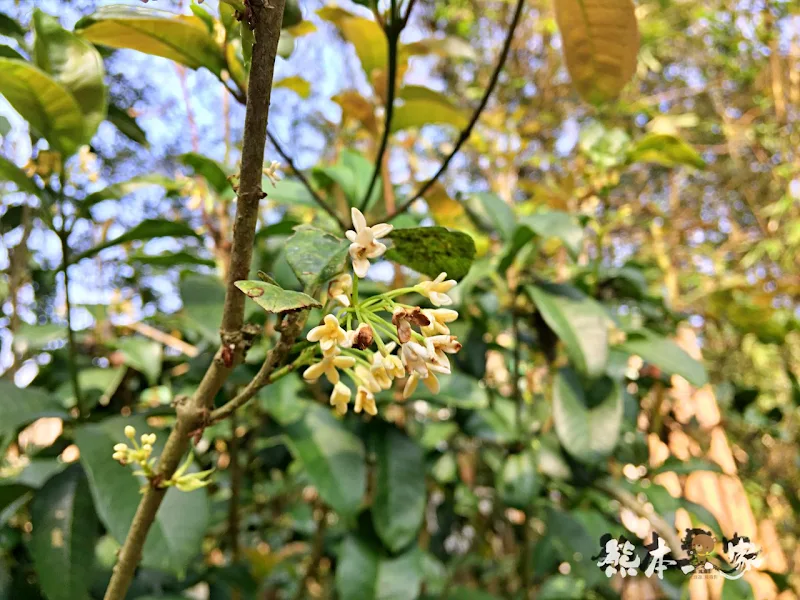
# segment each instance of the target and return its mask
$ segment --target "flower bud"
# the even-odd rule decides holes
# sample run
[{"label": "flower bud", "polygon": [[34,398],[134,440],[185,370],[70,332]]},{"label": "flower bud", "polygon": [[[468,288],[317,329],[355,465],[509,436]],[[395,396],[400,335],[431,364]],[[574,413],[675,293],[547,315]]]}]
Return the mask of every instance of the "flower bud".
[{"label": "flower bud", "polygon": [[126,437],[132,440],[136,437],[136,432],[135,428],[129,425],[124,428],[124,433]]}]

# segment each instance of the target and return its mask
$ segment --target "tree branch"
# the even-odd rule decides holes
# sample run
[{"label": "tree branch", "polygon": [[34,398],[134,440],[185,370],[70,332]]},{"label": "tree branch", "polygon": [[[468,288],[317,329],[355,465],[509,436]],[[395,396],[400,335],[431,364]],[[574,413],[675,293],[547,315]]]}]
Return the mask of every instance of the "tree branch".
[{"label": "tree branch", "polygon": [[409,4],[409,9],[405,17],[401,19],[398,15],[396,0],[391,0],[390,22],[384,27],[388,46],[388,66],[387,97],[385,109],[385,116],[384,129],[376,158],[372,176],[364,197],[359,206],[359,210],[364,211],[369,201],[380,173],[384,155],[388,146],[388,141],[391,134],[391,128],[396,90],[398,52],[397,48],[400,34],[409,17],[413,4]]},{"label": "tree branch", "polygon": [[461,132],[453,150],[445,159],[438,170],[419,190],[415,195],[401,205],[393,212],[380,217],[376,222],[387,222],[398,215],[404,212],[417,200],[421,198],[442,175],[446,171],[455,155],[459,152],[462,145],[469,139],[472,130],[486,106],[491,95],[498,81],[501,72],[509,54],[512,40],[520,19],[525,0],[517,0],[515,11],[496,66],[486,90],[479,105],[476,109],[465,129]]},{"label": "tree branch", "polygon": [[347,227],[343,220],[338,215],[334,209],[318,194],[301,170],[295,165],[292,159],[286,152],[272,133],[267,130],[267,137],[283,160],[308,191],[316,203],[328,214],[335,220],[342,231],[346,231]]},{"label": "tree branch", "polygon": [[[185,399],[177,404],[177,420],[159,460],[156,471],[160,480],[171,479],[189,445],[190,436],[206,425],[209,408],[215,395],[244,353],[240,330],[243,322],[245,296],[234,285],[235,281],[246,278],[249,271],[259,210],[259,202],[263,195],[261,184],[267,124],[275,60],[285,4],[285,0],[272,0],[272,6],[262,1],[250,0],[255,39],[249,83],[249,93],[246,109],[240,181],[221,333],[223,345],[229,347],[233,343],[234,361],[224,361],[220,349],[191,399]],[[134,575],[147,536],[167,489],[157,485],[150,485],[139,504],[128,534],[123,544],[108,587],[104,596],[105,600],[124,600]]]},{"label": "tree branch", "polygon": [[239,394],[219,408],[210,413],[209,422],[214,423],[229,417],[239,408],[243,406],[263,387],[283,376],[300,366],[300,361],[284,366],[281,370],[276,370],[277,366],[283,363],[290,352],[295,340],[299,335],[305,325],[308,315],[308,311],[304,310],[289,314],[286,318],[282,327],[280,339],[270,351],[257,374]]}]

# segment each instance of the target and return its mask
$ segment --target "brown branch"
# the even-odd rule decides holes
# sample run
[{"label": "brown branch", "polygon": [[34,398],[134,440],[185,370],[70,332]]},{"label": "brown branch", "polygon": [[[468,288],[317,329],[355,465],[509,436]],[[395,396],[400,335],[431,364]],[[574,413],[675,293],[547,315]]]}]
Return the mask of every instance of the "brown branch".
[{"label": "brown branch", "polygon": [[404,212],[417,200],[421,198],[442,175],[446,171],[455,155],[459,152],[463,144],[468,140],[475,125],[479,119],[498,81],[501,72],[509,54],[512,40],[520,19],[525,0],[517,0],[515,11],[496,66],[492,75],[488,86],[479,104],[466,127],[461,133],[451,153],[447,156],[438,170],[419,190],[415,195],[401,205],[393,212],[380,217],[376,222],[387,222],[396,216]]},{"label": "brown branch", "polygon": [[[261,183],[267,123],[275,60],[285,4],[285,0],[272,0],[272,6],[260,1],[250,0],[255,39],[249,83],[249,88],[253,93],[249,95],[246,108],[240,182],[226,295],[221,330],[223,345],[228,348],[233,344],[233,361],[223,361],[221,348],[193,396],[178,403],[176,424],[169,437],[156,469],[158,479],[166,480],[172,477],[189,445],[190,436],[206,425],[209,408],[215,396],[244,352],[241,337],[245,297],[234,285],[235,281],[246,278],[249,271],[261,196]],[[124,600],[141,557],[144,544],[167,489],[152,484],[146,491],[138,507],[129,532],[123,544],[104,598],[106,600]]]}]

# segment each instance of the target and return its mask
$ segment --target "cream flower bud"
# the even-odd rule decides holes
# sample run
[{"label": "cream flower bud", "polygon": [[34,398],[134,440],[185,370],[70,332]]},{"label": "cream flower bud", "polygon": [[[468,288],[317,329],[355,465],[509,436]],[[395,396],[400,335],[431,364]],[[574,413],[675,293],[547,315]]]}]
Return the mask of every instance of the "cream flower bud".
[{"label": "cream flower bud", "polygon": [[330,404],[335,407],[338,414],[342,415],[346,414],[349,401],[350,400],[351,392],[350,388],[341,382],[337,382],[334,387],[330,399]]},{"label": "cream flower bud", "polygon": [[152,446],[156,441],[156,434],[152,433],[150,434],[143,434],[140,439],[141,439],[142,444],[148,444]]},{"label": "cream flower bud", "polygon": [[417,386],[419,379],[419,374],[415,371],[413,371],[407,380],[403,390],[403,399],[408,399],[415,390]]},{"label": "cream flower bud", "polygon": [[386,224],[377,224],[371,227],[367,226],[364,216],[357,208],[352,207],[351,214],[354,230],[348,230],[345,235],[351,243],[349,251],[353,264],[354,271],[358,277],[362,278],[366,276],[370,264],[369,259],[379,258],[386,250],[386,246],[376,240],[383,237],[392,231],[393,226]]},{"label": "cream flower bud", "polygon": [[355,400],[354,411],[359,414],[363,410],[367,413],[374,416],[378,413],[374,396],[372,392],[363,386],[359,386],[357,392]]},{"label": "cream flower bud", "polygon": [[127,452],[128,448],[129,448],[126,444],[122,443],[119,443],[114,445],[113,450],[116,452]]},{"label": "cream flower bud", "polygon": [[370,372],[378,384],[382,389],[387,390],[391,388],[392,379],[391,377],[385,368],[384,363],[384,359],[381,354],[376,352],[372,356],[372,364],[370,368]]},{"label": "cream flower bud", "polygon": [[135,428],[129,425],[124,428],[124,433],[126,437],[132,440],[135,438],[136,434]]},{"label": "cream flower bud", "polygon": [[352,276],[348,273],[344,273],[331,280],[328,287],[328,296],[340,304],[346,307],[350,307],[350,297],[352,293]]},{"label": "cream flower bud", "polygon": [[419,283],[416,287],[420,294],[430,299],[433,304],[438,307],[452,304],[452,299],[446,294],[458,283],[454,280],[445,280],[447,274],[443,272],[435,280]]},{"label": "cream flower bud", "polygon": [[307,334],[307,340],[313,342],[319,341],[322,350],[324,354],[328,354],[334,351],[337,344],[342,344],[346,339],[346,331],[339,326],[338,318],[335,315],[329,314],[324,317],[324,324],[314,328]]},{"label": "cream flower bud", "polygon": [[420,327],[420,331],[426,336],[431,336],[439,334],[448,335],[450,331],[446,324],[455,321],[459,316],[457,311],[449,309],[439,308],[437,309],[423,309],[422,312],[430,321],[429,325]]},{"label": "cream flower bud", "polygon": [[281,169],[281,165],[277,161],[273,160],[268,167],[263,168],[263,173],[269,180],[273,187],[275,187],[277,182],[281,180],[281,176],[278,174],[278,170]]},{"label": "cream flower bud", "polygon": [[380,392],[382,388],[381,387],[371,371],[362,365],[358,365],[355,369],[355,374],[363,383],[363,385],[375,393]]},{"label": "cream flower bud", "polygon": [[323,373],[331,384],[335,384],[339,382],[340,378],[337,369],[351,368],[355,363],[354,357],[340,355],[334,353],[323,357],[322,360],[308,367],[302,377],[308,381],[316,381]]}]

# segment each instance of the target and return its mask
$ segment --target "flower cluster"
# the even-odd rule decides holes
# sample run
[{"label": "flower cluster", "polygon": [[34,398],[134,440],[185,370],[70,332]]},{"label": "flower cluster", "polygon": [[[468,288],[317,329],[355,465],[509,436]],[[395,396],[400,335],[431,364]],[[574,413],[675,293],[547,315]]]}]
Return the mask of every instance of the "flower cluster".
[{"label": "flower cluster", "polygon": [[[124,435],[133,443],[133,448],[125,443],[114,444],[112,457],[123,465],[136,464],[139,468],[134,474],[143,476],[152,482],[156,477],[155,466],[156,458],[152,457],[153,446],[156,442],[157,438],[154,433],[140,435],[140,444],[136,439],[136,429],[131,426],[125,426]],[[182,491],[190,492],[210,484],[208,477],[214,469],[186,474],[192,462],[194,456],[190,453],[186,460],[176,471],[170,479],[160,483],[160,487],[168,487],[173,486]]]},{"label": "flower cluster", "polygon": [[[345,233],[351,243],[349,251],[355,278],[349,273],[342,274],[330,281],[328,288],[329,305],[334,308],[323,317],[323,322],[308,333],[307,340],[318,344],[321,356],[302,374],[306,380],[314,382],[323,375],[334,386],[329,401],[340,415],[346,414],[352,395],[351,388],[341,381],[340,371],[354,383],[356,388],[354,411],[377,415],[375,394],[392,388],[395,380],[405,379],[402,395],[405,399],[412,395],[420,381],[433,393],[439,392],[438,375],[451,373],[449,355],[460,351],[461,345],[447,326],[458,318],[458,312],[443,307],[453,303],[447,293],[457,284],[443,272],[434,280],[391,291],[359,301],[357,280],[365,276],[370,265],[369,259],[380,257],[387,248],[377,240],[392,231],[392,225],[382,224],[368,226],[362,213],[353,207],[352,218],[354,229]],[[397,302],[398,298],[414,292],[428,299],[437,308],[423,308]]]}]

